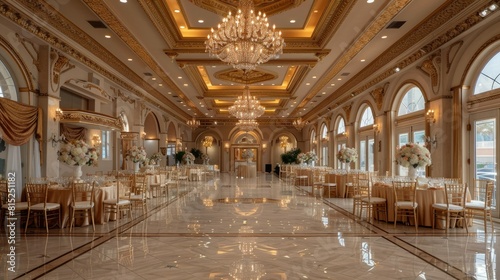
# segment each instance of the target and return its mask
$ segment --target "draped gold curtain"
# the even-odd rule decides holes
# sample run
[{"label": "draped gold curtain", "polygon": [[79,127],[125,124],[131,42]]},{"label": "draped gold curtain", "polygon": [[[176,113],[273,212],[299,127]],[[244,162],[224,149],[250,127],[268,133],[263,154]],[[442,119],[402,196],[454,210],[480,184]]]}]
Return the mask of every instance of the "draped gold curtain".
[{"label": "draped gold curtain", "polygon": [[61,133],[68,141],[75,140],[84,140],[85,142],[87,131],[87,129],[83,127],[69,127],[62,124],[61,123],[60,128]]},{"label": "draped gold curtain", "polygon": [[28,142],[33,133],[36,133],[36,138],[39,143],[42,138],[42,109],[40,108],[23,104],[4,98],[0,98],[0,129],[2,133],[2,137],[6,143],[17,146],[20,146]]}]

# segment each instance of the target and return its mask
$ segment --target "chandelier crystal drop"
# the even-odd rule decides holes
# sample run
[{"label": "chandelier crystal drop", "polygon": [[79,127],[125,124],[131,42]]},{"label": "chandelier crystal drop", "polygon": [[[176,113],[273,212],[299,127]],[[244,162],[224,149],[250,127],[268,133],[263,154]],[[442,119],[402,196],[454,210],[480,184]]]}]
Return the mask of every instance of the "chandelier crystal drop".
[{"label": "chandelier crystal drop", "polygon": [[218,25],[217,30],[212,29],[205,42],[207,52],[212,56],[216,57],[220,60],[231,65],[236,69],[240,69],[245,71],[254,70],[258,64],[264,63],[273,58],[276,58],[283,53],[284,40],[281,36],[281,31],[276,31],[274,25],[270,29],[266,14],[261,12],[255,13],[254,8],[253,0],[241,0],[237,13],[233,16],[231,12]]},{"label": "chandelier crystal drop", "polygon": [[258,128],[258,122],[254,119],[241,119],[236,123],[236,127],[240,130],[245,131],[250,131],[254,130]]},{"label": "chandelier crystal drop", "polygon": [[259,101],[255,97],[251,97],[249,87],[245,86],[243,95],[239,96],[237,100],[235,101],[233,105],[228,108],[228,112],[232,115],[236,117],[237,119],[254,120],[259,117],[263,115],[265,111],[265,107],[261,106]]}]

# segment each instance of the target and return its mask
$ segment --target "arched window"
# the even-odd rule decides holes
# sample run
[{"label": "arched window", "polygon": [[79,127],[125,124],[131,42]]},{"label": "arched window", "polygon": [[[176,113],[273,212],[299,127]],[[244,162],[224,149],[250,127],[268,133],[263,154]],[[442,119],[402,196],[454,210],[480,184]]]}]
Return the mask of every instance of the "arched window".
[{"label": "arched window", "polygon": [[314,151],[316,150],[317,141],[317,138],[316,131],[313,129],[311,132],[310,141],[310,145],[311,149],[309,150]]},{"label": "arched window", "polygon": [[328,129],[326,124],[324,122],[321,126],[320,132],[321,134],[321,143],[322,141],[321,148],[321,159],[320,157],[321,165],[323,166],[327,166],[328,164],[328,143],[329,139],[328,134]]},{"label": "arched window", "polygon": [[343,118],[341,117],[338,122],[337,128],[336,132],[337,130],[337,135],[342,135],[344,134],[346,130],[345,129],[345,123]]},{"label": "arched window", "polygon": [[[398,103],[394,104],[397,109],[397,115],[396,119],[399,120],[394,124],[396,137],[396,142],[394,148],[399,147],[408,143],[413,143],[421,145],[425,145],[425,98],[421,89],[414,84],[409,83],[403,86],[397,96],[402,96]],[[406,176],[408,171],[407,168],[398,165],[398,174],[402,176]],[[425,169],[420,168],[417,170],[420,176],[425,176]]]},{"label": "arched window", "polygon": [[[345,147],[347,142],[345,121],[343,117],[338,117],[336,124],[335,135],[335,140],[334,151],[335,155],[344,147]],[[340,161],[336,160],[335,162],[335,166],[336,168],[340,168],[342,167],[342,163]]]},{"label": "arched window", "polygon": [[414,86],[413,85],[406,93],[401,101],[398,111],[398,116],[401,116],[415,112],[426,109],[425,108],[425,104],[423,95],[421,91],[418,87]]},{"label": "arched window", "polygon": [[363,112],[359,121],[359,145],[358,149],[359,155],[359,170],[374,171],[374,142],[375,144],[373,133],[374,116],[371,107],[367,105],[363,105],[366,107],[361,107],[362,111]]},{"label": "arched window", "polygon": [[491,58],[481,71],[477,79],[475,87],[474,94],[478,94],[500,88],[500,52]]},{"label": "arched window", "polygon": [[359,127],[362,128],[368,126],[373,126],[374,122],[374,119],[373,114],[371,108],[367,106],[364,111],[361,118]]},{"label": "arched window", "polygon": [[14,83],[14,80],[8,69],[4,63],[0,59],[0,97],[5,98],[9,98],[9,99],[17,101],[16,87]]},{"label": "arched window", "polygon": [[129,130],[129,126],[128,119],[125,113],[123,112],[121,112],[119,116],[119,117],[122,121],[122,125],[123,131],[128,132]]}]

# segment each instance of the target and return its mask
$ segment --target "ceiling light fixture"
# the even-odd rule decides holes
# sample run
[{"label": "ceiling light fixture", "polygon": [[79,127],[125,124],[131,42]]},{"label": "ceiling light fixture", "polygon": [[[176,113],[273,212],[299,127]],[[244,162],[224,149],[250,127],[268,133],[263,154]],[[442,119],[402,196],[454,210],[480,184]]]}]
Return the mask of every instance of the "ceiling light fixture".
[{"label": "ceiling light fixture", "polygon": [[241,119],[236,123],[236,127],[243,131],[250,131],[254,130],[258,128],[258,122],[254,119]]},{"label": "ceiling light fixture", "polygon": [[284,40],[281,36],[281,31],[276,31],[274,25],[270,29],[266,15],[260,12],[255,14],[253,0],[241,0],[236,15],[233,16],[231,12],[218,25],[217,30],[212,29],[205,42],[207,52],[212,56],[216,57],[222,61],[231,65],[235,68],[247,71],[255,69],[257,65],[268,61],[279,56],[283,52]]},{"label": "ceiling light fixture", "polygon": [[228,108],[229,113],[234,116],[238,119],[249,120],[254,120],[259,117],[263,115],[265,111],[265,107],[261,106],[259,101],[254,97],[250,96],[250,91],[248,86],[245,86],[244,90],[243,95],[239,96],[237,100],[235,101],[233,105]]},{"label": "ceiling light fixture", "polygon": [[186,122],[188,126],[192,128],[193,129],[195,129],[199,127],[200,125],[200,121],[195,119],[193,116],[193,119],[189,120]]},{"label": "ceiling light fixture", "polygon": [[299,131],[301,131],[306,124],[308,123],[307,121],[303,121],[302,118],[299,117],[299,118],[293,121],[293,126]]}]

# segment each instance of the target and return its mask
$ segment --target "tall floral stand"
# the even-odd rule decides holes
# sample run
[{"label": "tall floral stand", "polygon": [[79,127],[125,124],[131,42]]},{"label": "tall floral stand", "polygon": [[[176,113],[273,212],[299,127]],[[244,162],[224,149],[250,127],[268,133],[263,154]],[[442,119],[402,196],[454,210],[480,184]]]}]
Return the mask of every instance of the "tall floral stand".
[{"label": "tall floral stand", "polygon": [[81,180],[82,172],[82,166],[80,165],[76,165],[78,166],[74,166],[74,172],[73,176],[76,183],[77,182]]},{"label": "tall floral stand", "polygon": [[408,177],[411,179],[416,179],[417,175],[417,169],[411,165],[408,168]]}]

